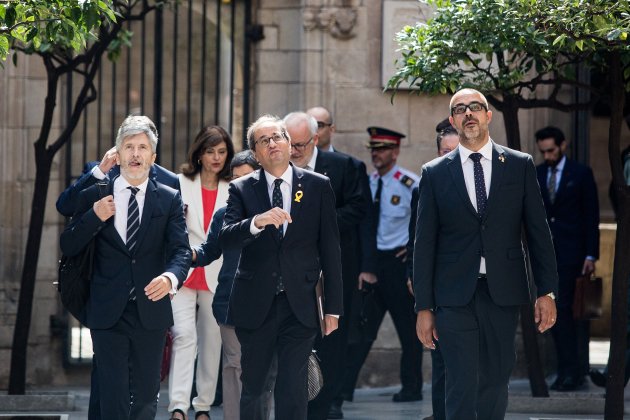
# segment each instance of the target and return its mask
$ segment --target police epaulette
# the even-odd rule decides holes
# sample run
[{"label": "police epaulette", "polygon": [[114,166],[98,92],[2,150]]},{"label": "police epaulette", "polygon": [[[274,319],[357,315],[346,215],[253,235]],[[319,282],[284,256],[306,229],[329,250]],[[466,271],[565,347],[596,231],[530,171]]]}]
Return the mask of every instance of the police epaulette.
[{"label": "police epaulette", "polygon": [[406,175],[404,175],[400,178],[400,182],[409,188],[411,188],[414,184],[414,180]]}]

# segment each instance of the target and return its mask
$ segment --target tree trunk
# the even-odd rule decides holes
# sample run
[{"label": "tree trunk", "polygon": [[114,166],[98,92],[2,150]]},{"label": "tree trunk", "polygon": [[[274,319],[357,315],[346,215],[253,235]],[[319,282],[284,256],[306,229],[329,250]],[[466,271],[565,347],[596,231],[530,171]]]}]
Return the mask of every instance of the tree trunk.
[{"label": "tree trunk", "polygon": [[31,214],[21,280],[19,299],[13,338],[11,358],[11,366],[8,393],[13,395],[25,393],[28,340],[31,322],[32,308],[36,277],[46,204],[53,155],[49,156],[46,150],[36,144],[35,148],[36,160],[36,175],[31,210]]},{"label": "tree trunk", "polygon": [[[534,319],[534,307],[532,303],[521,306],[520,311],[521,327],[529,381],[530,381],[530,387],[533,397],[549,397],[548,389],[546,383],[538,345],[537,331]],[[519,120],[518,119],[518,104],[516,100],[506,95],[503,101],[502,112],[504,119],[508,147],[518,150],[521,149]],[[528,263],[528,279],[532,278],[531,268]],[[530,281],[530,289],[532,289],[531,279]],[[525,246],[527,246],[525,239],[524,240]]]},{"label": "tree trunk", "polygon": [[620,145],[624,98],[625,91],[620,57],[618,52],[611,52],[609,58],[610,71],[611,111],[611,117],[609,131],[609,145],[608,149],[613,179],[613,186],[618,198],[618,214],[612,287],[611,330],[611,336],[605,406],[605,418],[617,419],[623,418],[624,410],[624,390],[625,358],[627,341],[628,315],[628,298],[627,293],[630,276],[630,222],[630,187],[626,186],[622,171]]}]

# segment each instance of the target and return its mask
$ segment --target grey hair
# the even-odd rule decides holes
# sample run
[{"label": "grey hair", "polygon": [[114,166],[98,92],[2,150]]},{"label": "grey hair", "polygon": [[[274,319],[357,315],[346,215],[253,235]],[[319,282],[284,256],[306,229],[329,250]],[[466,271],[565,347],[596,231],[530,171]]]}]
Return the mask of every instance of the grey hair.
[{"label": "grey hair", "polygon": [[158,140],[158,134],[155,125],[149,117],[145,116],[137,116],[131,115],[125,118],[118,131],[115,146],[118,151],[122,146],[123,141],[127,138],[135,135],[144,133],[149,139],[153,153],[156,153]]},{"label": "grey hair", "polygon": [[249,165],[255,170],[259,169],[260,165],[254,156],[253,152],[250,150],[246,150],[236,153],[230,163],[230,171],[237,167],[245,165]]},{"label": "grey hair", "polygon": [[266,124],[276,124],[280,130],[282,135],[288,140],[290,141],[290,138],[287,132],[286,125],[283,120],[278,117],[269,114],[265,114],[260,117],[253,123],[249,127],[247,131],[247,140],[249,149],[254,150],[256,145],[256,140],[254,137],[257,130],[262,126]]},{"label": "grey hair", "polygon": [[306,122],[308,126],[311,137],[312,136],[318,133],[318,127],[317,120],[312,116],[304,112],[298,111],[296,112],[292,112],[286,115],[283,120],[287,126],[291,126],[296,125],[302,122]]}]

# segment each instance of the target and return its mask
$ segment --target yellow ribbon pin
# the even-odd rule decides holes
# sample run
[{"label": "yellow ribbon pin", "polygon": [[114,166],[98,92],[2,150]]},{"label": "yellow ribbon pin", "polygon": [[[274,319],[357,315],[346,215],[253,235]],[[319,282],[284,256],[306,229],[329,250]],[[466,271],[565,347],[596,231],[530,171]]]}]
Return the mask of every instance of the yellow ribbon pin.
[{"label": "yellow ribbon pin", "polygon": [[296,192],[295,195],[294,201],[300,203],[300,201],[303,196],[303,192],[300,190]]}]

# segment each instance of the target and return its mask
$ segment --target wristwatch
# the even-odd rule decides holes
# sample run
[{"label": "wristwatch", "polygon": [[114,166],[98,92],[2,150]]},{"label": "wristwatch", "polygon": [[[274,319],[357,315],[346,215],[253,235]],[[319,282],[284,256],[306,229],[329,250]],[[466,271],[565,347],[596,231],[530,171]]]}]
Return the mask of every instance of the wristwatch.
[{"label": "wristwatch", "polygon": [[544,296],[547,296],[551,298],[551,299],[555,301],[556,298],[554,293],[553,292],[549,292],[549,293]]}]

